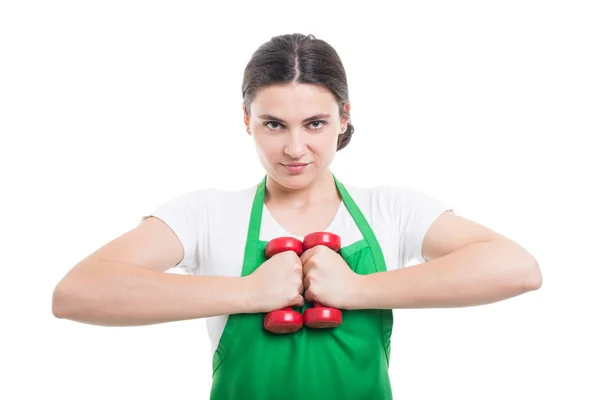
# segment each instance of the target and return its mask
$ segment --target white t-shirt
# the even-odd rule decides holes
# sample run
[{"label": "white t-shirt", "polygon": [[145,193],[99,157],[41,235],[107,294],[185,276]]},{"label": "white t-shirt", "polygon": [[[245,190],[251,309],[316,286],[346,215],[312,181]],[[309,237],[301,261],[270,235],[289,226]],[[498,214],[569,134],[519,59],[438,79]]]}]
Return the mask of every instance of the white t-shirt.
[{"label": "white t-shirt", "polygon": [[[241,276],[245,246],[251,209],[257,185],[248,188],[235,191],[213,189],[199,189],[176,197],[160,205],[152,212],[142,217],[154,216],[165,222],[175,233],[183,244],[184,258],[175,267],[190,275],[200,275]],[[451,210],[438,200],[411,188],[388,186],[360,188],[343,184],[369,223],[381,247],[388,270],[406,267],[412,260],[421,263],[426,261],[421,252],[424,237],[428,229],[437,217],[446,210]],[[362,239],[362,235],[342,201],[335,217],[326,231],[339,235],[344,247]],[[276,237],[287,236],[301,238],[286,231],[274,220],[267,208],[263,206],[260,240],[267,241]],[[208,332],[213,353],[216,349],[227,320],[227,315],[206,318]]]}]

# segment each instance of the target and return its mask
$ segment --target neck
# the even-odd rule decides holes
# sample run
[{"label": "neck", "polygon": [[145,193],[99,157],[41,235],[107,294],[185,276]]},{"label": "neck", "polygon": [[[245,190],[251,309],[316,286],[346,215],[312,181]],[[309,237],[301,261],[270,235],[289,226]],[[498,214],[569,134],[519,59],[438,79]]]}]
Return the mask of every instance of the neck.
[{"label": "neck", "polygon": [[314,203],[334,200],[340,198],[332,173],[328,169],[311,183],[302,189],[291,189],[283,187],[267,175],[265,198],[265,203],[284,204],[294,207],[302,207]]}]

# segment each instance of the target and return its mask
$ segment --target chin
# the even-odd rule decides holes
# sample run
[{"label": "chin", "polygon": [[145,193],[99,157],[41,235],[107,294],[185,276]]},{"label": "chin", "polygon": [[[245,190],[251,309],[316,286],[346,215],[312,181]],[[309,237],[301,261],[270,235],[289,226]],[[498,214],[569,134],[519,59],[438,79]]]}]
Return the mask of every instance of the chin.
[{"label": "chin", "polygon": [[291,190],[295,190],[302,189],[309,185],[316,179],[317,175],[314,171],[306,172],[299,174],[290,174],[286,172],[276,171],[271,173],[271,178],[275,180],[280,187]]}]

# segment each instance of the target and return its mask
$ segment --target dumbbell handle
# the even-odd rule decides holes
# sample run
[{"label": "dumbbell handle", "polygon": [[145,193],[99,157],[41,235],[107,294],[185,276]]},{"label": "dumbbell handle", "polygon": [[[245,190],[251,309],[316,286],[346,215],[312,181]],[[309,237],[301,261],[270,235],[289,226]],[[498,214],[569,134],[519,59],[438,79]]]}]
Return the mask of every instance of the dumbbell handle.
[{"label": "dumbbell handle", "polygon": [[[336,308],[324,306],[318,302],[315,301],[312,308],[306,309],[303,314],[304,324],[313,328],[331,328],[340,325],[342,320],[342,314],[340,310]],[[337,253],[341,247],[341,240],[339,236],[326,232],[315,232],[304,237],[303,244],[303,248],[305,251],[313,247],[320,245],[326,246]]]},{"label": "dumbbell handle", "polygon": [[[315,232],[304,237],[303,244],[303,249],[306,250],[315,246],[320,245],[324,245],[337,252],[341,247],[341,241],[339,236],[326,232]],[[313,302],[313,307],[322,307],[322,305],[317,302]]]},{"label": "dumbbell handle", "polygon": [[[302,326],[302,315],[289,306],[281,309],[270,312],[265,315],[263,324],[266,329],[274,333],[290,333],[299,330]],[[299,257],[302,252],[302,242],[294,238],[288,237],[282,237],[274,239],[267,243],[265,253],[268,258],[285,251],[294,251]]]}]

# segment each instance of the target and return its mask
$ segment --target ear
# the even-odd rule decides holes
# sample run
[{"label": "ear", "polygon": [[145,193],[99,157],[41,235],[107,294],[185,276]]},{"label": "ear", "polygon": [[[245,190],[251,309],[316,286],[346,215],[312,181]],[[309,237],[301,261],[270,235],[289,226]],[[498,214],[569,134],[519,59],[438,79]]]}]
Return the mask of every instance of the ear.
[{"label": "ear", "polygon": [[[341,130],[340,135],[342,135],[348,129],[347,124],[348,124],[350,120],[342,117],[340,123],[341,121]],[[351,106],[349,102],[344,104],[344,115],[348,115],[349,117]]]},{"label": "ear", "polygon": [[242,108],[244,117],[244,125],[245,123],[247,133],[251,135],[249,123],[249,118],[245,108],[245,106],[246,105],[242,104]]}]

